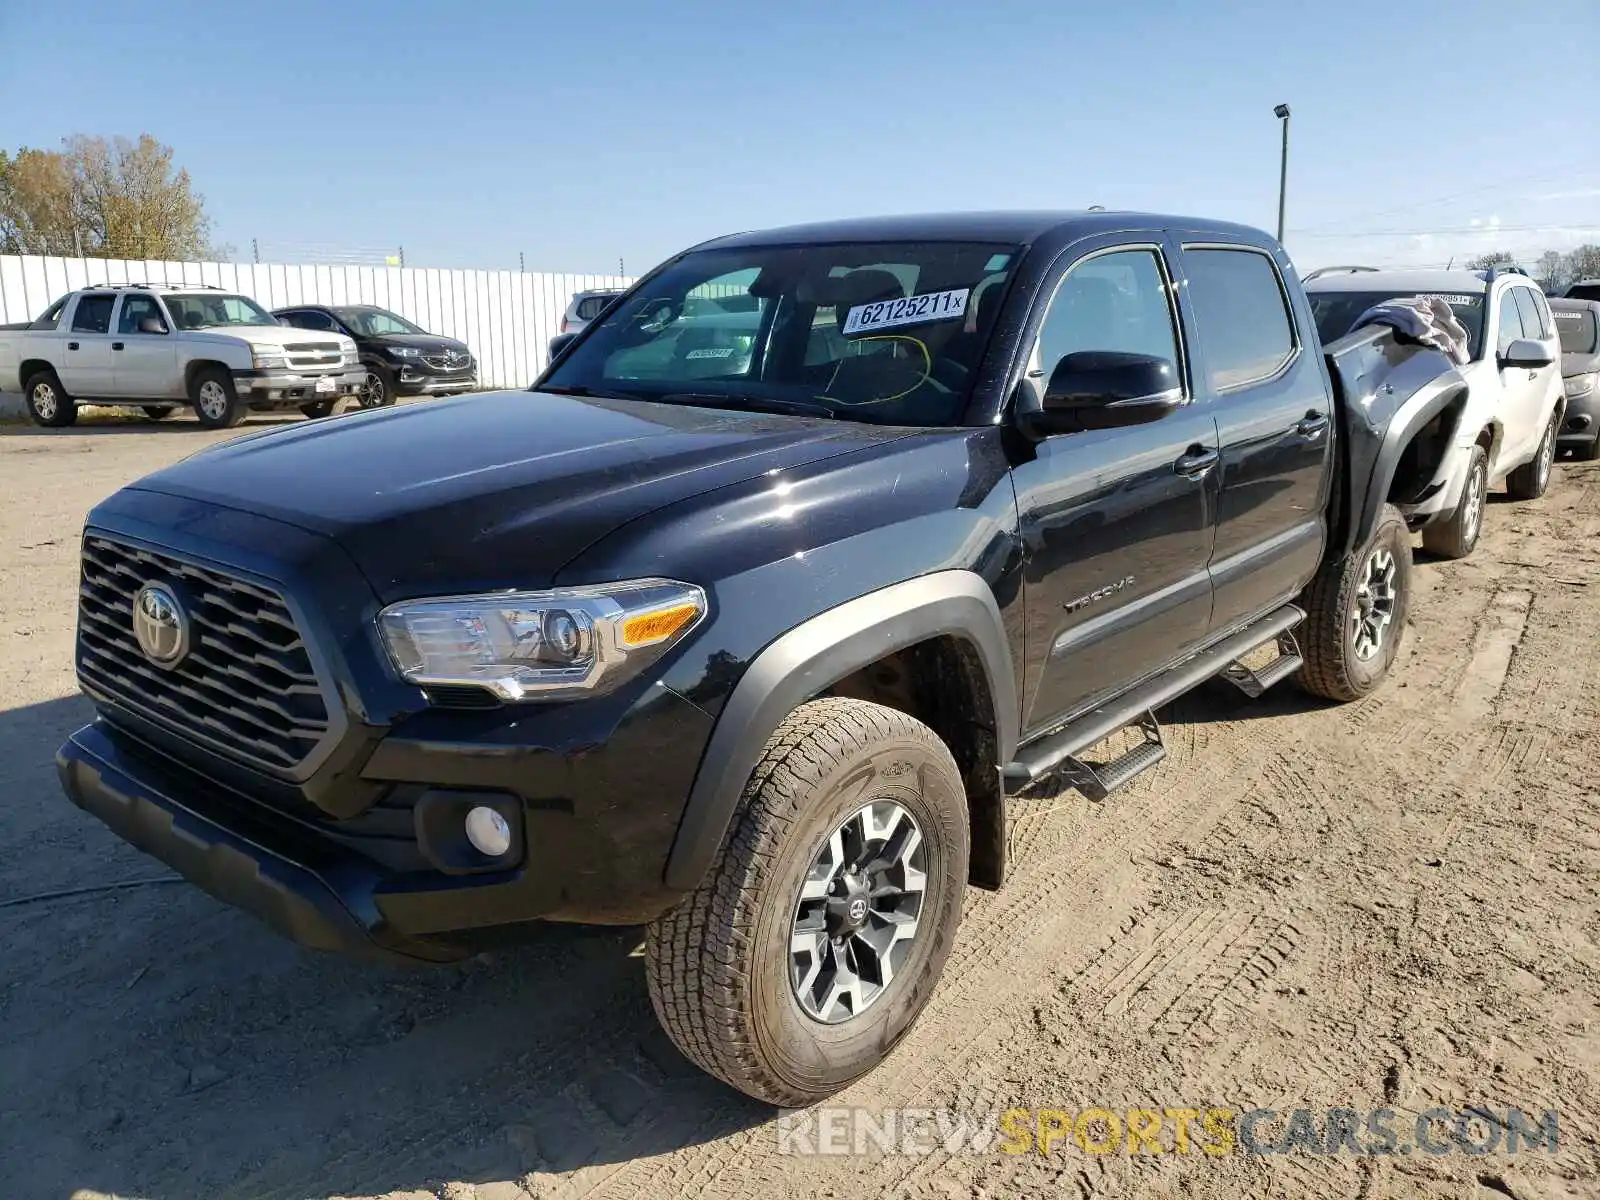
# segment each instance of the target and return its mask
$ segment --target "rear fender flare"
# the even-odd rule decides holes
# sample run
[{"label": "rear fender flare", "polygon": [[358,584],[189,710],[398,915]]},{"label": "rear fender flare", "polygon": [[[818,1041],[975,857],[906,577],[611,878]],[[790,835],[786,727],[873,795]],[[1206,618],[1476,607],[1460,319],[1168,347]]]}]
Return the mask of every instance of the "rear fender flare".
[{"label": "rear fender flare", "polygon": [[953,635],[969,641],[979,658],[991,695],[999,764],[1010,761],[1018,740],[1019,710],[1014,669],[1000,613],[990,586],[977,573],[948,569],[885,587],[811,618],[774,640],[751,661],[722,709],[701,762],[664,872],[667,887],[686,892],[698,887],[724,841],[745,786],[773,732],[789,713],[853,672],[889,654],[936,636]]}]

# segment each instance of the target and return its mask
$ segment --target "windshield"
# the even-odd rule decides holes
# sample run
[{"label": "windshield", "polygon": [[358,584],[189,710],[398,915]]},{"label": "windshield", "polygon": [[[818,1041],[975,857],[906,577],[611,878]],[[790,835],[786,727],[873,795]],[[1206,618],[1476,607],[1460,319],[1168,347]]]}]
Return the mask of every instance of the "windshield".
[{"label": "windshield", "polygon": [[1591,354],[1597,351],[1597,327],[1596,316],[1593,310],[1553,311],[1563,354]]},{"label": "windshield", "polygon": [[[1320,339],[1326,345],[1348,334],[1362,314],[1371,308],[1390,300],[1408,298],[1419,293],[1396,294],[1378,291],[1369,292],[1328,291],[1310,293],[1309,298]],[[1426,295],[1437,295],[1448,303],[1456,318],[1467,329],[1469,358],[1477,359],[1482,342],[1483,316],[1483,294],[1420,293]]]},{"label": "windshield", "polygon": [[1585,282],[1572,285],[1565,294],[1565,298],[1571,299],[1594,300],[1600,300],[1600,283]]},{"label": "windshield", "polygon": [[360,336],[380,336],[390,334],[422,334],[426,331],[390,311],[375,307],[340,307],[331,309],[343,324]]},{"label": "windshield", "polygon": [[541,386],[554,390],[713,406],[786,408],[874,423],[945,426],[959,422],[1001,298],[1019,257],[1019,246],[972,243],[853,243],[796,247],[747,247],[692,252],[668,266],[604,316],[554,369]]},{"label": "windshield", "polygon": [[162,297],[178,329],[198,329],[219,326],[242,325],[278,325],[278,321],[254,301],[242,296],[223,293],[199,293],[195,294],[169,294]]}]

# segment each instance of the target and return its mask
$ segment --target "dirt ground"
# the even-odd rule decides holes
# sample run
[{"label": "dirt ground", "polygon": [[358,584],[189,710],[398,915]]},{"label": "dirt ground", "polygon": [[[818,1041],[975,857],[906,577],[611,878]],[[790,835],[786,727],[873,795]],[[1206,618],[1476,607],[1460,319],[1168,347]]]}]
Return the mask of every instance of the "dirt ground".
[{"label": "dirt ground", "polygon": [[71,673],[77,537],[85,512],[100,496],[212,439],[186,422],[92,426],[58,434],[0,427],[0,1108],[0,1197],[373,1197],[520,1198],[815,1197],[1509,1197],[1526,1200],[1600,1196],[1600,787],[1593,772],[1600,721],[1600,465],[1562,464],[1542,501],[1492,504],[1478,553],[1462,564],[1418,560],[1415,598],[1400,669],[1368,702],[1336,709],[1280,688],[1258,703],[1211,684],[1163,714],[1173,751],[1161,767],[1099,807],[1070,792],[1016,803],[1011,885],[999,895],[969,891],[966,920],[932,1008],[888,1064],[838,1100],[881,1116],[895,1106],[967,1114],[1009,1109],[1395,1109],[1403,1136],[1428,1107],[1557,1112],[1559,1147],[1475,1155],[1176,1154],[1170,1125],[1164,1153],[1088,1153],[1068,1138],[1046,1155],[951,1144],[928,1153],[797,1156],[770,1111],[695,1073],[654,1028],[634,931],[549,930],[535,942],[447,968],[388,971],[303,952],[188,885],[163,883],[15,903],[46,892],[156,878],[165,872],[63,799],[50,760],[57,743],[89,714]]}]

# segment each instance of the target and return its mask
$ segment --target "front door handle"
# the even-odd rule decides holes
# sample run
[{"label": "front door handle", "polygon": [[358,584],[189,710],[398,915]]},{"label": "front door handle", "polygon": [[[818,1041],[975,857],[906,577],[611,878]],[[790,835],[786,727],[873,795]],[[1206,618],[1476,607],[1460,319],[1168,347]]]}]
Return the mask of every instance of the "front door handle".
[{"label": "front door handle", "polygon": [[1307,413],[1305,417],[1295,425],[1295,431],[1298,436],[1310,440],[1318,438],[1328,429],[1329,421],[1327,416],[1319,412],[1312,411]]},{"label": "front door handle", "polygon": [[1177,473],[1192,478],[1201,478],[1220,462],[1220,454],[1218,450],[1197,445],[1189,447],[1187,452],[1176,461],[1174,466]]},{"label": "front door handle", "polygon": [[114,351],[122,351],[124,348],[124,342],[113,342],[110,347]]},{"label": "front door handle", "polygon": [[69,351],[77,351],[80,347],[79,343],[75,341],[67,343]]}]

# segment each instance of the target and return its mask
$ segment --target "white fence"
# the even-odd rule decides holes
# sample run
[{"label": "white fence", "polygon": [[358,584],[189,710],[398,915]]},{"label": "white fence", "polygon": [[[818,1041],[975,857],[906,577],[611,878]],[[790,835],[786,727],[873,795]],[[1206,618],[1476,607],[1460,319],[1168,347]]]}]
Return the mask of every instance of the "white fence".
[{"label": "white fence", "polygon": [[91,259],[0,255],[0,325],[33,320],[63,293],[86,286],[134,282],[215,285],[251,297],[269,309],[300,304],[372,304],[397,312],[430,332],[463,340],[480,360],[480,383],[486,387],[526,387],[546,364],[549,340],[558,333],[561,317],[574,291],[624,286],[633,281],[623,276],[332,265],[238,264]]}]

